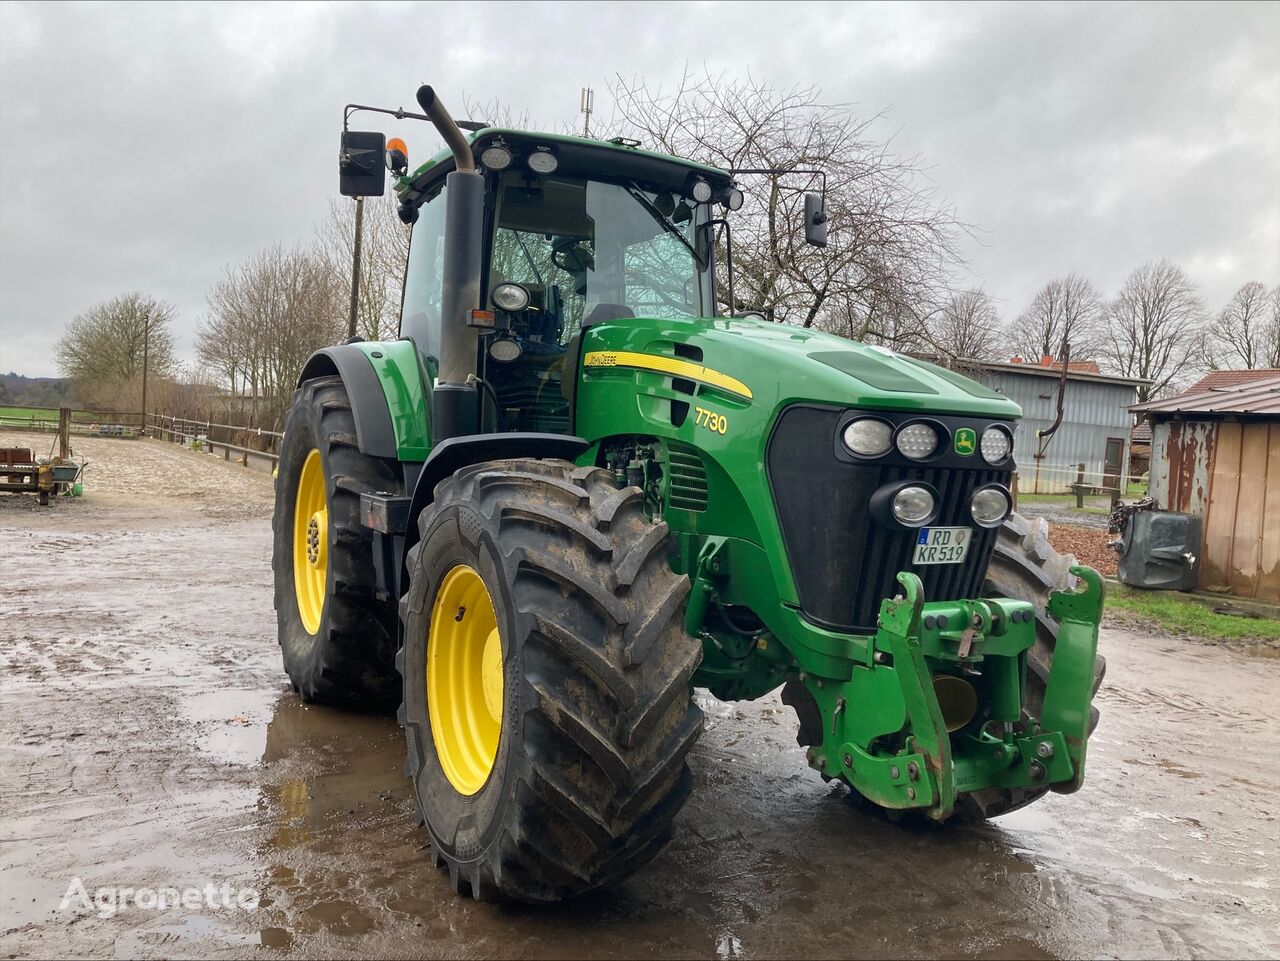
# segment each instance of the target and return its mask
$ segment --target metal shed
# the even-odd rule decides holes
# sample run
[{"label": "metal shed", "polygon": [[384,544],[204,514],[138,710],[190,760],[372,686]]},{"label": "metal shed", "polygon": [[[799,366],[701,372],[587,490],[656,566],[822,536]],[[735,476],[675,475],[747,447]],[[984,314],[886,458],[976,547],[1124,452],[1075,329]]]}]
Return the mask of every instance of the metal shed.
[{"label": "metal shed", "polygon": [[965,372],[1018,403],[1024,413],[1015,437],[1014,455],[1018,468],[1019,490],[1024,493],[1065,493],[1078,477],[1079,465],[1084,464],[1084,482],[1099,487],[1125,489],[1129,476],[1131,414],[1128,408],[1137,400],[1137,388],[1144,380],[1106,375],[1097,372],[1096,364],[1072,362],[1068,368],[1062,423],[1039,458],[1036,432],[1051,426],[1057,412],[1057,392],[1062,373],[1061,366],[1046,358],[1040,363],[965,362]]},{"label": "metal shed", "polygon": [[1152,459],[1150,493],[1162,508],[1204,517],[1199,588],[1280,603],[1280,372],[1259,370],[1257,378],[1219,379],[1224,386],[1194,389],[1181,395],[1131,408],[1152,423]]}]

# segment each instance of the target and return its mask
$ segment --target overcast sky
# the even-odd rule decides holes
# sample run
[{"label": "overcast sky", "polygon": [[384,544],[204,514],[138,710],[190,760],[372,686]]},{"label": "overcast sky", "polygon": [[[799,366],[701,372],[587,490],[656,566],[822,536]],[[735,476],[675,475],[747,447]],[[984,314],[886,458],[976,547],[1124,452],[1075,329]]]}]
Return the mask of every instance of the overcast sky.
[{"label": "overcast sky", "polygon": [[[459,4],[70,5],[0,4],[0,371],[56,375],[51,344],[70,317],[120,292],[139,289],[175,303],[180,355],[189,360],[206,290],[225,264],[275,242],[307,241],[337,189],[336,154],[342,104],[351,101],[413,108],[416,87],[430,81],[458,114],[463,92],[483,103],[497,97],[547,127],[575,118],[581,86],[595,87],[597,117],[610,116],[607,81],[617,73],[655,83],[676,79],[684,66],[756,75],[782,85],[818,83],[829,102],[856,102],[862,114],[891,111],[881,130],[902,152],[924,154],[940,191],[984,234],[965,248],[973,275],[1012,317],[1047,279],[1076,270],[1110,295],[1131,268],[1167,256],[1190,271],[1213,308],[1247,280],[1280,283],[1280,4],[814,4],[649,3]],[[419,124],[387,122],[420,160],[429,139]]]}]

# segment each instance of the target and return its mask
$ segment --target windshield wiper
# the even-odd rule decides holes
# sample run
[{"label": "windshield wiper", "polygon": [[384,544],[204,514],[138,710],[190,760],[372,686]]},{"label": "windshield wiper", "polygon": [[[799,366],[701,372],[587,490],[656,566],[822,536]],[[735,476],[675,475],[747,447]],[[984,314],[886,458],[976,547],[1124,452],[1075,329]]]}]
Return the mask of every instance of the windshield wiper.
[{"label": "windshield wiper", "polygon": [[666,215],[661,212],[636,184],[632,183],[626,189],[664,230],[677,238],[686,248],[693,257],[700,268],[705,269],[707,265],[703,258],[675,224]]}]

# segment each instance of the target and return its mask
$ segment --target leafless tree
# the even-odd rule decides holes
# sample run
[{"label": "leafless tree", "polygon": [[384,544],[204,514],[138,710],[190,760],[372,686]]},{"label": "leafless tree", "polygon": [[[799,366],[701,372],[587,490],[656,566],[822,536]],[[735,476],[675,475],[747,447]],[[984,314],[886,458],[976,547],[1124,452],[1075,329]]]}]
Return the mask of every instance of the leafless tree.
[{"label": "leafless tree", "polygon": [[[360,276],[357,312],[357,335],[366,340],[385,340],[397,337],[402,285],[409,248],[410,230],[399,218],[393,192],[389,190],[382,198],[365,198],[364,205]],[[348,198],[331,199],[329,216],[317,229],[320,249],[336,284],[345,290],[349,302],[354,240],[355,203]]]},{"label": "leafless tree", "polygon": [[157,382],[173,374],[177,368],[174,337],[169,325],[177,312],[172,305],[145,294],[132,291],[95,306],[72,320],[54,348],[62,374],[73,379],[82,402],[91,406],[138,410],[140,403],[145,352],[149,378]]},{"label": "leafless tree", "polygon": [[[817,87],[776,88],[760,80],[691,75],[687,71],[674,89],[650,88],[645,81],[617,78],[610,86],[624,133],[651,147],[725,169],[773,169],[798,173],[739,176],[748,201],[733,219],[732,238],[736,273],[734,310],[754,306],[778,321],[831,330],[850,337],[900,346],[923,339],[924,316],[944,298],[952,267],[959,262],[957,239],[966,228],[927,180],[920,158],[898,156],[872,132],[881,115],[860,119],[849,105],[824,103]],[[812,169],[826,171],[829,244],[824,251],[807,246],[803,239],[803,194],[821,186]]]},{"label": "leafless tree", "polygon": [[1212,321],[1207,340],[1209,360],[1216,367],[1241,367],[1245,369],[1280,368],[1280,285],[1269,291],[1262,283],[1254,281],[1244,284]]},{"label": "leafless tree", "polygon": [[1066,344],[1070,344],[1072,358],[1078,360],[1092,358],[1098,351],[1103,310],[1103,302],[1095,288],[1086,278],[1072,273],[1052,280],[1039,290],[1026,310],[1007,327],[1007,339],[1013,351],[1027,359],[1038,361],[1041,356],[1062,357]]},{"label": "leafless tree", "polygon": [[999,313],[992,299],[982,288],[956,292],[949,297],[942,309],[935,313],[928,324],[929,339],[936,352],[951,363],[965,359],[988,360],[1008,360],[1009,356],[1002,356]]},{"label": "leafless tree", "polygon": [[240,264],[228,267],[207,295],[208,315],[198,326],[196,348],[200,361],[228,387],[228,407],[245,414],[254,426],[270,427],[281,423],[298,374],[307,358],[318,348],[338,342],[345,330],[346,289],[339,283],[325,257],[311,250],[288,250],[278,246],[258,252]]},{"label": "leafless tree", "polygon": [[1167,260],[1144,264],[1130,273],[1116,298],[1108,305],[1101,354],[1111,369],[1125,376],[1152,381],[1137,387],[1139,403],[1164,394],[1194,371],[1204,323],[1205,311],[1194,281],[1178,266]]}]

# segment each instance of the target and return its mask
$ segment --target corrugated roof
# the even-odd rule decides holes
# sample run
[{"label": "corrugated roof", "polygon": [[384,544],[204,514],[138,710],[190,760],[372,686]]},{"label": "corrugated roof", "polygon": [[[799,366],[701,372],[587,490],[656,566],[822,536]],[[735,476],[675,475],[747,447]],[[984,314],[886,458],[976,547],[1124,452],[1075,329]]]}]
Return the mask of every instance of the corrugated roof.
[{"label": "corrugated roof", "polygon": [[1195,414],[1280,415],[1280,371],[1270,377],[1247,383],[1185,393],[1164,399],[1130,407],[1131,412],[1156,415]]},{"label": "corrugated roof", "polygon": [[[953,363],[958,367],[967,367],[995,371],[1004,371],[1055,379],[1060,379],[1062,374],[1061,365],[1051,367],[1038,364],[994,362],[968,358],[960,358]],[[1150,380],[1113,375],[1088,372],[1080,369],[1075,362],[1071,362],[1068,369],[1067,380],[1130,385],[1150,384]]]},{"label": "corrugated roof", "polygon": [[1219,370],[1210,372],[1186,389],[1182,394],[1189,394],[1267,380],[1280,376],[1280,369],[1272,368],[1268,369],[1238,370]]}]

